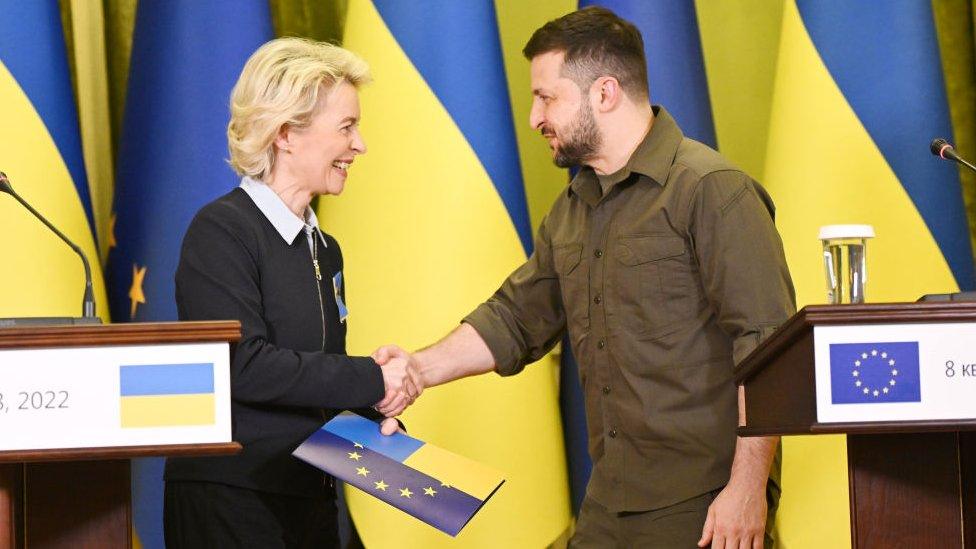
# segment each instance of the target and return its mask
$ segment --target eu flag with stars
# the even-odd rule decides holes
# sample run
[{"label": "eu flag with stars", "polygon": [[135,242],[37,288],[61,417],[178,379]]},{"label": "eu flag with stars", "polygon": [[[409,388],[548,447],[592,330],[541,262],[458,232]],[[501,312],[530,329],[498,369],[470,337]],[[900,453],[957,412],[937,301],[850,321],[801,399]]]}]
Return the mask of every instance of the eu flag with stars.
[{"label": "eu flag with stars", "polygon": [[[227,154],[226,128],[229,118],[229,95],[246,60],[260,45],[273,36],[269,5],[263,0],[203,2],[139,2],[135,21],[129,79],[117,169],[114,234],[117,245],[110,251],[108,273],[112,318],[116,321],[172,321],[177,319],[174,279],[182,239],[194,214],[205,204],[233,189],[240,181],[225,161]],[[134,537],[144,549],[162,548],[163,459],[149,458],[132,461],[132,494]]]},{"label": "eu flag with stars", "polygon": [[453,536],[457,535],[460,531],[504,482],[498,473],[483,465],[400,433],[389,436],[382,435],[376,423],[353,414],[343,414],[333,419],[313,434],[293,452],[295,456],[328,472],[347,483]]},{"label": "eu flag with stars", "polygon": [[832,404],[898,402],[920,402],[920,370],[918,342],[895,342],[891,343],[855,343],[830,345],[830,371]]}]

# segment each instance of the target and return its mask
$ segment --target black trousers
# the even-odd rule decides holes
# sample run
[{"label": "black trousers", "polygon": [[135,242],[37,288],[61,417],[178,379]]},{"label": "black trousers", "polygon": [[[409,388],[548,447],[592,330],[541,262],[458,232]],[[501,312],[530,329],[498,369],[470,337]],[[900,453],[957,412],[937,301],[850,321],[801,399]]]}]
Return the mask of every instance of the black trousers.
[{"label": "black trousers", "polygon": [[332,491],[325,485],[320,497],[309,498],[269,493],[215,483],[203,482],[175,481],[166,483],[164,503],[164,532],[167,549],[229,548],[339,548],[336,505]]}]

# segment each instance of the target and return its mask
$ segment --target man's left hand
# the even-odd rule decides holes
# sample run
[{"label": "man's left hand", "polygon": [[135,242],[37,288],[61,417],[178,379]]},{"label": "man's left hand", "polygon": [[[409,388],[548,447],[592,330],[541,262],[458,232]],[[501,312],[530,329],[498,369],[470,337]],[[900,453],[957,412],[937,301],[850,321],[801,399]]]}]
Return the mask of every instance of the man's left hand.
[{"label": "man's left hand", "polygon": [[726,548],[742,548],[763,549],[767,507],[764,483],[757,486],[744,486],[730,483],[718,495],[709,507],[701,538],[698,543],[699,547]]}]

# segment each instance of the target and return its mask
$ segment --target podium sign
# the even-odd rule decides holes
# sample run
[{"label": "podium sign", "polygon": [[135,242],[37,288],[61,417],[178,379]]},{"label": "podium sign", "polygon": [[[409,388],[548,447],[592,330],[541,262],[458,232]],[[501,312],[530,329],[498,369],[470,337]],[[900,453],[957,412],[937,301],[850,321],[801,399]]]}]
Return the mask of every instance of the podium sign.
[{"label": "podium sign", "polygon": [[0,328],[0,548],[132,547],[130,495],[130,458],[153,456],[213,456],[237,453],[242,447],[231,440],[229,364],[240,333],[238,321],[187,322],[74,325],[22,325]]},{"label": "podium sign", "polygon": [[746,419],[738,434],[746,436],[846,433],[851,515],[851,545],[855,548],[927,547],[958,549],[976,546],[976,431],[976,400],[972,396],[976,387],[976,302],[806,306],[737,365],[736,380],[744,387]]},{"label": "podium sign", "polygon": [[231,443],[229,364],[229,343],[210,343],[19,349],[0,350],[0,451],[214,443]]},{"label": "podium sign", "polygon": [[821,423],[848,423],[870,421],[920,421],[976,418],[976,401],[973,397],[976,379],[976,323],[918,323],[914,324],[872,324],[813,327],[814,341],[817,421]]}]

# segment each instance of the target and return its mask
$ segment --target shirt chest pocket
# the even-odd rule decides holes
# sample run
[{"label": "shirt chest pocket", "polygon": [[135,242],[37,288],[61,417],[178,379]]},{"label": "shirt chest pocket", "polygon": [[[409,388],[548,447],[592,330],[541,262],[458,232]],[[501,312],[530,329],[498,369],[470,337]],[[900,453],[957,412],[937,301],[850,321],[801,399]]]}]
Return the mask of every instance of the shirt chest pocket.
[{"label": "shirt chest pocket", "polygon": [[622,319],[637,318],[636,327],[640,334],[651,337],[660,337],[679,329],[681,322],[696,315],[701,297],[697,275],[697,270],[683,238],[671,235],[638,235],[621,237],[614,248],[615,265],[610,281],[624,313]]},{"label": "shirt chest pocket", "polygon": [[588,301],[588,263],[582,260],[582,252],[583,248],[581,244],[568,244],[553,248],[553,261],[559,279],[561,295],[568,322],[568,327],[571,331],[576,327],[589,328]]}]

